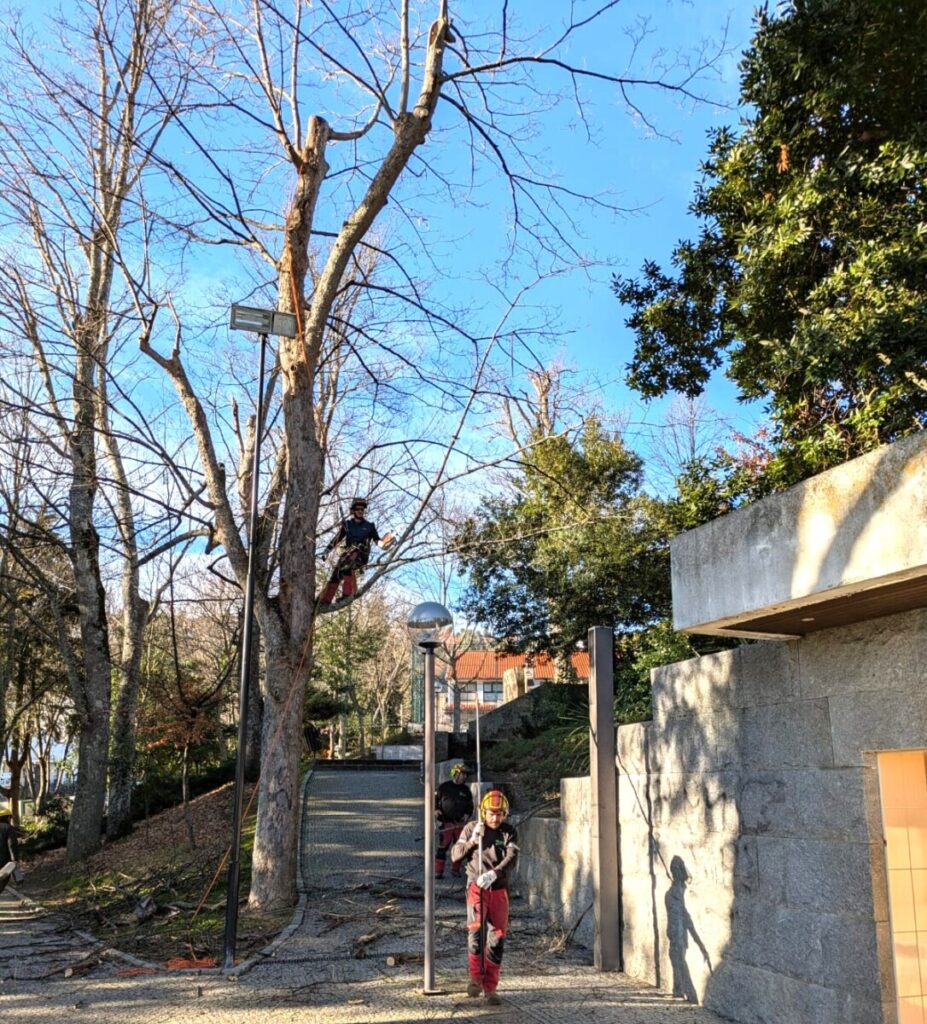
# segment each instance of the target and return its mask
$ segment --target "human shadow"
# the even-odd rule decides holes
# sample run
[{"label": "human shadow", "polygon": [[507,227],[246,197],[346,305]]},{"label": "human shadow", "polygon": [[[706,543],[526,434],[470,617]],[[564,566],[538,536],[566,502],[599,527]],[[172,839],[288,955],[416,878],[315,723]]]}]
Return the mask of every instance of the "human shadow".
[{"label": "human shadow", "polygon": [[685,902],[685,890],[690,877],[685,864],[680,856],[674,855],[670,865],[671,884],[664,897],[666,911],[668,952],[673,979],[672,994],[696,1005],[699,1001],[687,963],[687,953],[690,937],[702,954],[710,972],[712,968],[709,954],[695,927]]}]

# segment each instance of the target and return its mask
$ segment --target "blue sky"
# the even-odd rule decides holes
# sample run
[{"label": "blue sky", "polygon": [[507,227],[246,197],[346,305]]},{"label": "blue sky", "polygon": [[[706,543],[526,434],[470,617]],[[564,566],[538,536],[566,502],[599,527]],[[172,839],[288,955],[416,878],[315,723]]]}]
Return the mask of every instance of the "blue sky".
[{"label": "blue sky", "polygon": [[[704,92],[727,105],[695,104],[653,89],[636,94],[660,134],[630,120],[616,103],[616,130],[602,137],[600,159],[615,168],[615,182],[628,206],[638,210],[619,220],[589,222],[590,240],[609,266],[623,273],[635,274],[645,258],[654,259],[667,268],[675,242],[691,236],[698,224],[686,214],[707,148],[707,133],[711,127],[738,122],[738,61],[751,36],[753,3],[706,0],[697,4],[674,3],[654,8],[654,40],[667,49],[688,47],[701,38],[718,38],[725,29],[731,53],[718,64],[718,78],[706,80]],[[602,380],[604,399],[618,409],[633,410],[631,417],[658,418],[665,403],[655,402],[649,410],[620,380],[633,349],[633,335],[624,325],[625,312],[607,287],[610,272],[597,271],[589,285],[563,297],[563,311],[574,332],[563,357]],[[709,389],[708,402],[745,430],[762,412],[736,404],[732,387],[719,373]],[[627,16],[632,16],[633,6],[622,4]],[[607,56],[590,53],[590,61]]]},{"label": "blue sky", "polygon": [[[614,74],[653,78],[665,71],[669,80],[679,80],[679,65],[702,47],[726,50],[691,86],[705,101],[650,86],[629,93],[640,112],[631,111],[613,84],[583,83],[582,97],[592,137],[588,139],[568,89],[537,121],[539,131],[524,147],[538,159],[539,175],[593,194],[606,194],[626,212],[615,214],[600,208],[577,210],[575,244],[590,261],[587,267],[540,282],[529,294],[521,317],[527,322],[553,317],[553,339],[538,351],[543,359],[576,369],[570,381],[579,392],[578,406],[596,405],[623,426],[626,440],[646,458],[650,485],[662,490],[670,480],[657,469],[650,444],[673,399],[645,402],[622,381],[633,350],[633,335],[624,325],[625,313],[609,287],[613,273],[636,274],[645,258],[667,267],[674,244],[699,230],[688,212],[711,127],[738,124],[739,60],[752,34],[752,3],[710,0],[700,2],[623,0],[593,28],[581,31],[557,54],[573,64]],[[450,217],[447,210],[422,203],[422,232],[444,258],[448,290],[470,298],[491,319],[504,304],[494,285],[507,295],[532,279],[531,259],[504,261],[512,214],[504,182],[483,162],[467,208]],[[536,0],[534,5],[516,0],[508,5],[515,29],[544,41],[556,36],[572,8],[565,0]],[[734,388],[719,371],[706,389],[705,402],[725,419],[728,429],[750,436],[764,417],[762,407],[738,404]],[[443,168],[459,181],[466,160],[459,149],[450,148]],[[436,132],[454,122],[454,112],[438,110]],[[582,0],[574,7],[581,15],[599,4]],[[563,87],[561,75],[545,80],[554,91]],[[496,268],[498,279],[487,279],[487,267]],[[475,33],[477,15],[463,29]],[[630,45],[632,31],[640,35],[637,46]]]},{"label": "blue sky", "polygon": [[[728,43],[733,52],[718,65],[719,79],[707,82],[705,92],[728,106],[683,103],[669,95],[652,92],[642,99],[661,136],[635,125],[613,134],[603,148],[603,157],[616,168],[616,182],[630,204],[640,208],[616,224],[601,225],[595,243],[620,273],[636,274],[644,260],[651,257],[666,268],[675,243],[696,231],[696,222],[686,213],[698,178],[698,166],[706,151],[708,130],[713,126],[737,123],[740,114],[736,108],[738,93],[738,59],[750,39],[753,4],[711,1],[694,4],[672,3],[654,18],[654,30],[665,47],[685,47],[698,38],[718,37],[726,25]],[[633,349],[633,335],[624,325],[624,312],[606,287],[594,286],[571,309],[576,331],[569,353],[580,366],[600,370],[611,381],[606,394],[619,405],[631,404],[642,411],[641,401],[618,381]],[[759,413],[736,404],[733,387],[719,374],[707,394],[711,404],[746,427]]]},{"label": "blue sky", "polygon": [[[588,89],[587,98],[595,136],[591,142],[584,140],[569,102],[545,120],[545,143],[560,180],[595,190],[609,189],[629,212],[615,217],[599,211],[578,219],[580,246],[595,263],[586,271],[560,278],[539,288],[536,298],[557,307],[563,340],[551,351],[590,379],[586,394],[599,394],[606,409],[635,422],[659,420],[667,402],[644,403],[621,382],[633,348],[633,337],[623,324],[625,314],[608,287],[613,271],[634,275],[647,257],[667,266],[674,243],[696,231],[696,223],[687,213],[711,126],[738,123],[738,61],[751,36],[753,4],[726,0],[702,0],[698,4],[671,0],[662,5],[627,0],[602,25],[636,28],[648,20],[647,32],[634,58],[633,73],[652,73],[705,43],[719,42],[726,35],[728,53],[692,87],[713,102],[696,103],[680,95],[653,88],[640,88],[631,94],[649,123],[629,112],[612,86]],[[629,45],[609,31],[580,32],[568,54],[570,61],[623,74]],[[707,402],[732,421],[732,427],[748,433],[763,411],[736,403],[733,387],[719,374],[708,389]],[[536,6],[540,23],[552,27],[562,21],[570,7],[564,0],[541,0]],[[459,236],[460,254],[479,247],[482,237],[475,226],[472,234]]]}]

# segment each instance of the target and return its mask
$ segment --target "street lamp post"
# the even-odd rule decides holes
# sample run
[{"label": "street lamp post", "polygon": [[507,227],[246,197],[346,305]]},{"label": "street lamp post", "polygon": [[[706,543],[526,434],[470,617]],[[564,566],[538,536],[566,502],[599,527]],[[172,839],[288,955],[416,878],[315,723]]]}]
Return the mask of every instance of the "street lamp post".
[{"label": "street lamp post", "polygon": [[294,314],[237,305],[231,308],[230,328],[258,333],[260,342],[254,444],[252,456],[248,546],[248,560],[240,656],[239,724],[233,804],[232,840],[230,847],[224,941],[224,970],[233,968],[237,930],[239,891],[241,827],[244,784],[244,751],[246,739],[253,625],[253,617],[261,439],[264,425],[263,392],[266,348],[268,334],[295,338],[297,331],[297,322]]},{"label": "street lamp post", "polygon": [[435,764],[434,731],[435,649],[440,644],[439,631],[452,623],[452,617],[445,607],[435,602],[424,602],[414,608],[406,621],[412,638],[424,652],[424,726],[423,745],[424,779],[424,972],[423,994],[427,995],[438,994],[435,984],[434,966],[435,910],[434,902],[435,808]]}]

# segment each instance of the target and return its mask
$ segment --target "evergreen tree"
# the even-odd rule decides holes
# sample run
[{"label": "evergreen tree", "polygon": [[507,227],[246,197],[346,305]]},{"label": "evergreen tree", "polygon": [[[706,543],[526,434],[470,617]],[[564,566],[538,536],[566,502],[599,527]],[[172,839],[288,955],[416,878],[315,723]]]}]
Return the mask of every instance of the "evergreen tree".
[{"label": "evergreen tree", "polygon": [[514,649],[568,654],[592,625],[610,625],[619,633],[636,632],[669,613],[668,554],[658,520],[658,503],[641,491],[641,460],[594,417],[590,417],[575,441],[561,434],[534,437],[526,448],[508,494],[491,498],[462,525],[455,542],[462,570],[469,576],[462,607],[470,620],[484,624],[501,642]]},{"label": "evergreen tree", "polygon": [[727,128],[714,132],[692,210],[704,225],[698,240],[681,242],[674,251],[672,275],[647,261],[638,279],[615,278],[615,293],[632,311],[627,323],[637,335],[629,382],[648,398],[674,391],[697,396],[713,371],[724,364],[744,400],[765,400],[774,425],[765,486],[783,486],[923,427],[927,419],[927,95],[927,6],[920,0],[794,0],[774,16],[761,9],[756,34],[742,62],[741,98],[751,113],[739,133]]}]

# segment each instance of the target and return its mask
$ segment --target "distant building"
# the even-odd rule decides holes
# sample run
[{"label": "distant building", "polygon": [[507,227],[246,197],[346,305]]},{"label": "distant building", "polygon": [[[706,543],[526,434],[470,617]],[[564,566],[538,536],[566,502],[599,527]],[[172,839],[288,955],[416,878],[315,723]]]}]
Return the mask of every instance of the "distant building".
[{"label": "distant building", "polygon": [[[474,719],[478,710],[483,714],[543,683],[555,680],[556,666],[551,654],[512,654],[489,650],[474,650],[458,655],[455,659],[453,674],[448,666],[443,666],[441,691],[436,695],[436,728],[447,731],[452,729],[456,702],[460,700],[461,726],[464,730]],[[577,681],[586,682],[589,674],[589,657],[587,651],[576,651],[569,657]]]}]

